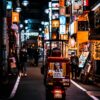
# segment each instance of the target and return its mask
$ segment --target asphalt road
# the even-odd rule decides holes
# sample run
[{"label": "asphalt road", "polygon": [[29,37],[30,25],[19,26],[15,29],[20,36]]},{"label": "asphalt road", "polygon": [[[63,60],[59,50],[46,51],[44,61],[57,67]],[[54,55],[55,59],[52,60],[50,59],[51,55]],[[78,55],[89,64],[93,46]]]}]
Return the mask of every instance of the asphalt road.
[{"label": "asphalt road", "polygon": [[[12,100],[45,100],[45,88],[43,84],[43,77],[40,72],[40,68],[38,67],[31,67],[29,68],[28,69],[28,76],[26,77],[21,77],[21,79],[16,92],[14,98],[13,96]],[[86,94],[87,93],[83,91],[78,88],[73,84],[71,84],[71,85],[66,91],[66,100],[93,100]]]},{"label": "asphalt road", "polygon": [[[46,97],[45,94],[45,86],[43,84],[43,75],[41,75],[40,71],[40,67],[42,63],[41,60],[38,67],[28,67],[27,74],[29,75],[25,77],[24,76],[22,77],[21,78],[17,89],[15,94],[13,98],[9,100],[46,100],[45,97]],[[72,80],[71,86],[66,90],[66,100],[100,100],[98,99],[94,99],[89,96],[87,92],[77,87],[73,82]]]}]

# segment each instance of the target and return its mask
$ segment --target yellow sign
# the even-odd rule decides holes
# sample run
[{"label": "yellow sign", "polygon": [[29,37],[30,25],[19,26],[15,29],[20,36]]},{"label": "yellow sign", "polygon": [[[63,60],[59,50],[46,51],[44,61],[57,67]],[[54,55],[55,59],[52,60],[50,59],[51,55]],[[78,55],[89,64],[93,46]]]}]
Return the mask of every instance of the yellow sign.
[{"label": "yellow sign", "polygon": [[53,28],[57,28],[61,25],[60,24],[59,20],[52,20],[52,26]]},{"label": "yellow sign", "polygon": [[60,37],[61,40],[68,40],[68,34],[61,34]]},{"label": "yellow sign", "polygon": [[92,41],[92,45],[91,49],[92,55],[95,60],[100,60],[100,41],[98,40],[99,41],[94,40],[96,41]]},{"label": "yellow sign", "polygon": [[60,7],[60,15],[65,15],[66,13],[66,7],[64,6],[65,7]]},{"label": "yellow sign", "polygon": [[15,12],[12,12],[12,23],[15,22],[17,22],[18,24],[19,20],[19,13]]},{"label": "yellow sign", "polygon": [[78,31],[77,34],[77,41],[79,44],[85,42],[89,41],[88,40],[88,31]]}]

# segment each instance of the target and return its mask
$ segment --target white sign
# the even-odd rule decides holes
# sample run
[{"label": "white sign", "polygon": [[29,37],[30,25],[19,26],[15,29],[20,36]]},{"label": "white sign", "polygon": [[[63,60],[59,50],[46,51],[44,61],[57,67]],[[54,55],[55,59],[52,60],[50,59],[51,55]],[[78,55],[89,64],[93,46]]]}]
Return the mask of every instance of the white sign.
[{"label": "white sign", "polygon": [[79,59],[79,68],[83,68],[86,61],[89,54],[89,52],[82,52],[82,53]]},{"label": "white sign", "polygon": [[62,72],[54,72],[53,74],[53,78],[62,78],[63,76],[62,77]]},{"label": "white sign", "polygon": [[83,1],[81,0],[76,0],[78,1],[73,0],[72,5],[72,15],[79,15],[83,13]]},{"label": "white sign", "polygon": [[66,32],[66,26],[64,25],[60,25],[60,34],[65,34]]}]

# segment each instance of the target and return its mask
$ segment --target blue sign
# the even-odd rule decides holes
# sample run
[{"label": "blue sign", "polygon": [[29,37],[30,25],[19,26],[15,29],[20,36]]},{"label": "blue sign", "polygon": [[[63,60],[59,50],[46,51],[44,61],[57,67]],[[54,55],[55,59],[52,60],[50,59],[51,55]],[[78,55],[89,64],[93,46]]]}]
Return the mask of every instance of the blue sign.
[{"label": "blue sign", "polygon": [[61,16],[59,17],[60,21],[60,25],[66,25],[66,16]]},{"label": "blue sign", "polygon": [[12,2],[11,1],[7,1],[7,6],[5,7],[9,10],[12,9]]}]

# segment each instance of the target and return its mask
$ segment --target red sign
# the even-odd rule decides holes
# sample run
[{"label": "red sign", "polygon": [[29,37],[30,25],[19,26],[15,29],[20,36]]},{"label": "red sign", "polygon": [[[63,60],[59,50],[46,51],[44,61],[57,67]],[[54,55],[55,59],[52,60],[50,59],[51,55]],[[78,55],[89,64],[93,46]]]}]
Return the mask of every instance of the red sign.
[{"label": "red sign", "polygon": [[59,0],[59,3],[60,7],[66,6],[65,5],[65,1],[63,0]]},{"label": "red sign", "polygon": [[89,6],[89,0],[84,0],[84,6]]}]

